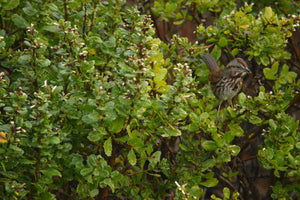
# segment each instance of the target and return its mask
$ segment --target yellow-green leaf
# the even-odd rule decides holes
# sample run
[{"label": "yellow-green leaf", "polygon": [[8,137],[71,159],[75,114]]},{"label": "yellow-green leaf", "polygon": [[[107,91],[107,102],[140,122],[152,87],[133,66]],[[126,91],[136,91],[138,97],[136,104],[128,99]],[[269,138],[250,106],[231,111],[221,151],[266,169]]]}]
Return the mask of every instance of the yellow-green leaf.
[{"label": "yellow-green leaf", "polygon": [[133,167],[135,165],[137,160],[136,157],[135,153],[133,149],[132,148],[129,152],[127,157],[128,157],[129,164],[130,163]]},{"label": "yellow-green leaf", "polygon": [[0,132],[0,143],[7,143],[7,138],[5,133],[4,132]]},{"label": "yellow-green leaf", "polygon": [[266,7],[264,12],[263,15],[264,16],[266,20],[270,20],[273,15],[273,12],[271,7]]},{"label": "yellow-green leaf", "polygon": [[204,182],[200,183],[202,185],[206,187],[213,187],[217,185],[218,183],[218,179],[214,178],[210,178],[208,179]]},{"label": "yellow-green leaf", "polygon": [[109,137],[104,143],[104,151],[107,156],[111,156],[112,150],[112,144],[111,137]]},{"label": "yellow-green leaf", "polygon": [[221,37],[219,40],[218,44],[220,47],[224,47],[228,45],[227,39],[225,37]]},{"label": "yellow-green leaf", "polygon": [[217,147],[216,142],[208,140],[204,140],[202,143],[203,148],[208,151],[213,151],[217,149]]},{"label": "yellow-green leaf", "polygon": [[110,132],[114,133],[118,133],[122,130],[124,122],[124,118],[123,117],[119,117],[117,118],[111,122],[109,129]]},{"label": "yellow-green leaf", "polygon": [[239,53],[239,49],[238,48],[234,48],[231,52],[232,56],[234,57]]},{"label": "yellow-green leaf", "polygon": [[229,127],[230,131],[231,129],[231,134],[232,134],[238,137],[242,136],[244,133],[243,129],[237,124],[230,124]]},{"label": "yellow-green leaf", "polygon": [[272,66],[271,68],[264,68],[263,71],[266,78],[267,79],[271,80],[275,80],[276,78],[276,76],[275,76],[278,70],[278,67],[279,63],[277,62],[275,62]]}]

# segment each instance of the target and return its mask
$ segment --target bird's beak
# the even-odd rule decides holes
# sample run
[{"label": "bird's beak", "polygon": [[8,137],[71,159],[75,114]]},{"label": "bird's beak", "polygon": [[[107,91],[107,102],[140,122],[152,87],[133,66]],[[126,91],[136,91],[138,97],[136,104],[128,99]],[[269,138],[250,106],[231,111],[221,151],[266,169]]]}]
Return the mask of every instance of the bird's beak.
[{"label": "bird's beak", "polygon": [[252,73],[248,67],[247,67],[245,68],[244,68],[247,73],[248,74],[252,74]]}]

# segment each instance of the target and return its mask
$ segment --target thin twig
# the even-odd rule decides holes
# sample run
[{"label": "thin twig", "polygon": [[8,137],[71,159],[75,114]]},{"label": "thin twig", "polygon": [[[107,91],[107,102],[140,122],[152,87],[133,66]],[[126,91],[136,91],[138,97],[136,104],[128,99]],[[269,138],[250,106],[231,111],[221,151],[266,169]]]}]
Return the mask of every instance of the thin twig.
[{"label": "thin twig", "polygon": [[85,39],[86,26],[87,12],[87,3],[85,3],[84,6],[84,17],[82,31],[82,35],[84,41]]},{"label": "thin twig", "polygon": [[300,5],[298,5],[298,3],[293,0],[290,1],[296,6],[296,7],[300,9]]}]

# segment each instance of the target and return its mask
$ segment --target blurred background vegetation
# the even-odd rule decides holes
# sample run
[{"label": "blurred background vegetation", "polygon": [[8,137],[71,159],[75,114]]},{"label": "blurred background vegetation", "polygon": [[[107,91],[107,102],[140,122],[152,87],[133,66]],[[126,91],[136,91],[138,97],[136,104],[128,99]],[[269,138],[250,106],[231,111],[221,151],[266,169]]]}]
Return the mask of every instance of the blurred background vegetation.
[{"label": "blurred background vegetation", "polygon": [[[150,0],[146,1],[122,0],[60,0],[56,1],[38,0],[0,0],[0,7],[0,174],[0,196],[2,200],[21,199],[119,199],[161,199],[166,200],[201,199],[300,199],[300,137],[299,130],[300,108],[300,88],[300,3],[296,1],[188,0]],[[209,72],[200,56],[209,52],[215,57],[220,65],[226,65],[232,58],[241,57],[247,61],[253,75],[236,99],[234,108],[225,105],[221,111],[221,122],[216,124],[217,102],[210,89],[208,81]]]}]

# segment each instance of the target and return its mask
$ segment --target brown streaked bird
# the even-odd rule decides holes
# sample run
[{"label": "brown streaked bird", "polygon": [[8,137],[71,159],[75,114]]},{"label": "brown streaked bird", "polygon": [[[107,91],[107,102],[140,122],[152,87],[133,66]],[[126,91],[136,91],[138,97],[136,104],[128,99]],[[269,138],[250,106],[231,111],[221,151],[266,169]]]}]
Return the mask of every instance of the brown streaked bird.
[{"label": "brown streaked bird", "polygon": [[219,120],[219,112],[223,101],[230,101],[232,107],[232,99],[241,91],[245,77],[251,73],[245,61],[241,58],[236,58],[231,61],[226,65],[225,69],[220,69],[220,68],[214,58],[209,54],[201,56],[204,62],[205,62],[209,70],[210,70],[209,79],[212,91],[215,96],[219,101],[219,104],[217,114],[217,123]]}]

